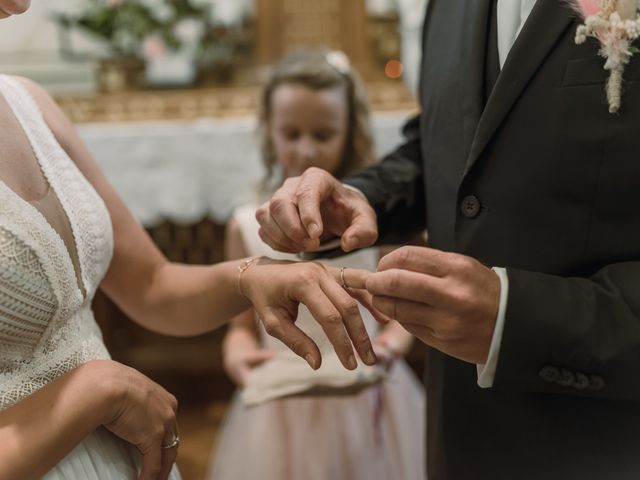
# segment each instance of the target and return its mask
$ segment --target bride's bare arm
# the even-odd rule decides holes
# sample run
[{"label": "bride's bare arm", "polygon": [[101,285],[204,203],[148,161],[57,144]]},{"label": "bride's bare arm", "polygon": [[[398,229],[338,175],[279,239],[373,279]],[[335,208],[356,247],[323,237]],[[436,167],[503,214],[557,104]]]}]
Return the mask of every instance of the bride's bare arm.
[{"label": "bride's bare arm", "polygon": [[355,301],[334,282],[335,272],[313,264],[284,265],[267,262],[256,263],[244,275],[246,286],[245,292],[251,303],[239,291],[237,286],[239,261],[226,262],[212,266],[189,266],[168,262],[129,211],[119,196],[103,175],[72,125],[48,94],[40,87],[26,80],[25,84],[38,103],[47,123],[62,146],[103,199],[109,211],[114,229],[114,257],[101,287],[133,320],[147,328],[165,334],[183,336],[199,334],[218,327],[253,304],[270,334],[279,338],[316,368],[321,364],[320,353],[316,345],[294,325],[298,302],[304,303],[322,325],[344,365],[349,368],[355,368],[352,344],[367,363],[375,363],[375,357]]},{"label": "bride's bare arm", "polygon": [[143,455],[143,468],[140,479],[166,479],[177,455],[177,448],[163,449],[162,445],[167,443],[177,428],[175,416],[177,405],[174,397],[139,372],[112,361],[91,361],[59,377],[25,399],[0,412],[0,480],[16,479],[27,480],[40,478],[59,462],[96,428],[103,425],[118,436],[138,447]]},{"label": "bride's bare arm", "polygon": [[[229,327],[223,341],[223,363],[226,374],[238,385],[243,387],[253,368],[272,358],[274,353],[263,348],[260,342],[260,336],[254,310],[250,309],[233,318],[229,323]],[[232,218],[227,225],[225,232],[224,253],[226,259],[232,260],[248,257],[248,252],[245,246],[240,226],[236,220]]]}]

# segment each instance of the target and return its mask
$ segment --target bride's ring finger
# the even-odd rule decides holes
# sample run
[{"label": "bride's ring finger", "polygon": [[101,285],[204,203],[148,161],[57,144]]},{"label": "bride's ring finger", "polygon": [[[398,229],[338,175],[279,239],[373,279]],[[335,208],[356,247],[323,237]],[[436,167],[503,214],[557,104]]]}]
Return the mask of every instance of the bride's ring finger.
[{"label": "bride's ring finger", "polygon": [[174,433],[172,437],[166,442],[162,445],[162,449],[167,449],[174,448],[179,446],[180,440],[178,433]]},{"label": "bride's ring finger", "polygon": [[177,457],[180,440],[177,428],[168,431],[169,435],[166,435],[162,444],[162,453],[161,472],[157,478],[163,480],[168,479]]},{"label": "bride's ring finger", "polygon": [[347,267],[344,267],[344,266],[340,268],[340,278],[342,286],[346,289],[349,289],[349,286],[346,281],[345,276],[345,271]]}]

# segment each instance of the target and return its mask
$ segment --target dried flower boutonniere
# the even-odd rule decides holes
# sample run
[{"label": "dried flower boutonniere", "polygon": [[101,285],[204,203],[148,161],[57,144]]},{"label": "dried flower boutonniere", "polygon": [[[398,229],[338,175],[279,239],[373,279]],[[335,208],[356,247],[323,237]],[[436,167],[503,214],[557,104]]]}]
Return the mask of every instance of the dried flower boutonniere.
[{"label": "dried flower boutonniere", "polygon": [[600,54],[606,61],[604,69],[611,71],[606,86],[606,90],[610,113],[617,113],[621,107],[622,85],[623,76],[626,65],[634,54],[640,52],[636,47],[632,46],[633,41],[640,37],[640,16],[638,12],[640,5],[640,0],[568,0],[571,6],[582,18],[585,23],[578,27],[575,40],[578,45],[584,43],[588,37],[596,38],[601,44]]}]

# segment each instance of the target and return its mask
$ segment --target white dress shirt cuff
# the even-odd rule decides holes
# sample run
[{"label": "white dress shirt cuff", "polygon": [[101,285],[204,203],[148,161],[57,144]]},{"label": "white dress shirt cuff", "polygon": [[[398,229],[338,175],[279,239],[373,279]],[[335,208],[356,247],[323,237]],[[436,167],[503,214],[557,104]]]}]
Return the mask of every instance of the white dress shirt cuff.
[{"label": "white dress shirt cuff", "polygon": [[478,378],[477,383],[482,388],[492,388],[494,380],[504,328],[506,310],[508,295],[509,282],[507,273],[505,268],[498,267],[494,267],[493,270],[498,276],[500,280],[501,288],[499,303],[499,308],[492,338],[486,364],[477,364],[477,370]]}]

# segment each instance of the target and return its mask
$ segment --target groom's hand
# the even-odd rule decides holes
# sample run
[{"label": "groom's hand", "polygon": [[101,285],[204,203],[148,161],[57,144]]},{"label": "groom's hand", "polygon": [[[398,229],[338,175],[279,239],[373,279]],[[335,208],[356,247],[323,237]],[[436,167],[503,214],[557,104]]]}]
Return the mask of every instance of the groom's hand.
[{"label": "groom's hand", "polygon": [[500,281],[497,274],[474,259],[461,255],[427,248],[403,247],[383,257],[378,267],[378,272],[368,277],[366,281],[367,290],[373,295],[373,305],[384,314],[399,321],[408,331],[425,343],[451,356],[471,363],[482,364],[486,363],[498,310],[500,294]]},{"label": "groom's hand", "polygon": [[373,245],[378,236],[375,212],[363,195],[347,188],[327,172],[321,169],[313,167],[305,171],[301,176],[287,179],[284,184],[273,196],[271,200],[260,207],[256,213],[256,217],[261,226],[259,233],[262,240],[276,250],[293,253],[317,250],[322,242],[337,238],[341,238],[341,248],[346,252]]}]

